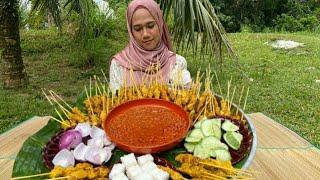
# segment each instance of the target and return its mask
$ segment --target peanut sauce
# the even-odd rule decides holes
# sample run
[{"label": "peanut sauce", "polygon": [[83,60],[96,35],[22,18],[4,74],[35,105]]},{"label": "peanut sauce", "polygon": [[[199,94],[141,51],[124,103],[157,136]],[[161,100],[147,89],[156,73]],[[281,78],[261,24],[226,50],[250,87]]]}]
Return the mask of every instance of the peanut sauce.
[{"label": "peanut sauce", "polygon": [[162,145],[167,143],[176,140],[183,135],[184,131],[187,127],[187,123],[177,114],[173,112],[166,108],[159,106],[136,106],[138,107],[133,107],[127,110],[112,120],[107,128],[109,133],[115,138],[117,142],[127,145],[131,146],[140,147],[148,147],[156,145]]}]

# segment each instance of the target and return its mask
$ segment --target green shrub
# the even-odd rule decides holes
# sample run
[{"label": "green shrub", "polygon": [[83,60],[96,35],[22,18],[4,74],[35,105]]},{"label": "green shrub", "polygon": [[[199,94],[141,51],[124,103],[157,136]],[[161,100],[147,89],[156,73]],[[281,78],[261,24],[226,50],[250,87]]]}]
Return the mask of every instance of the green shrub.
[{"label": "green shrub", "polygon": [[278,31],[288,31],[290,32],[301,31],[303,28],[302,24],[298,21],[300,20],[295,19],[293,16],[285,14],[282,14],[279,16],[274,20],[275,28]]},{"label": "green shrub", "polygon": [[301,18],[299,21],[303,27],[303,30],[313,31],[311,32],[315,31],[320,24],[320,22],[317,18],[316,16],[309,16],[307,17]]}]

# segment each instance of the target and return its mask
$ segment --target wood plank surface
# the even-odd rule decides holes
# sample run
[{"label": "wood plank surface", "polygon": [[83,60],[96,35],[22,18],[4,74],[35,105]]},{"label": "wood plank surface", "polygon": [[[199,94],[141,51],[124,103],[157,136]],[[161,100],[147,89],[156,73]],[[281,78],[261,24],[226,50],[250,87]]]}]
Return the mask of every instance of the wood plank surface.
[{"label": "wood plank surface", "polygon": [[37,132],[43,127],[45,126],[50,118],[50,116],[38,117],[36,116],[24,122],[18,126],[0,135],[0,180],[6,180],[11,178],[12,170],[14,163],[15,157],[18,153],[22,146],[25,140]]},{"label": "wood plank surface", "polygon": [[291,179],[304,179],[313,180],[320,179],[320,154],[319,149],[316,148],[307,141],[295,133],[261,113],[255,113],[250,115],[257,132],[258,143],[257,148],[256,155],[249,169],[256,171],[255,177],[258,179],[270,179],[274,180]]},{"label": "wood plank surface", "polygon": [[[256,179],[320,179],[320,151],[298,135],[290,130],[269,118],[261,113],[254,113],[250,115],[257,132],[258,143],[256,155],[249,169],[254,170]],[[15,157],[25,140],[30,136],[42,128],[48,121],[50,117],[36,117],[23,123],[17,127],[5,133],[0,136],[0,180],[4,179],[5,180],[10,178]]]}]

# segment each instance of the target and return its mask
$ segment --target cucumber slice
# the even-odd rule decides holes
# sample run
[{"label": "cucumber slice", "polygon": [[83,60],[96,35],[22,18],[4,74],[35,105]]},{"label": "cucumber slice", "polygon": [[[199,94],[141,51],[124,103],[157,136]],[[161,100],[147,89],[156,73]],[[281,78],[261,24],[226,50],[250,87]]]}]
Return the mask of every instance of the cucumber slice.
[{"label": "cucumber slice", "polygon": [[212,123],[211,120],[204,120],[201,125],[201,130],[204,136],[209,136],[214,135],[214,131],[212,127]]},{"label": "cucumber slice", "polygon": [[211,119],[211,120],[213,124],[219,126],[217,127],[221,128],[221,122],[222,122],[220,118],[214,118],[216,119]]},{"label": "cucumber slice", "polygon": [[227,144],[233,149],[238,150],[240,148],[241,142],[243,138],[243,137],[240,133],[234,132],[228,132],[224,134],[223,137]]},{"label": "cucumber slice", "polygon": [[214,151],[219,150],[224,150],[228,151],[228,149],[229,149],[227,145],[221,142],[219,142],[219,144],[218,142],[210,152],[210,156],[212,157],[216,157],[216,152]]},{"label": "cucumber slice", "polygon": [[186,138],[185,141],[191,143],[195,143],[200,142],[202,138],[196,137],[190,137],[190,136]]},{"label": "cucumber slice", "polygon": [[198,157],[202,159],[210,158],[210,152],[200,144],[197,144],[195,147],[194,152],[194,156]]},{"label": "cucumber slice", "polygon": [[222,161],[227,161],[231,160],[231,156],[229,152],[230,151],[224,150],[215,150],[216,158],[217,160]]},{"label": "cucumber slice", "polygon": [[215,147],[218,147],[221,142],[220,141],[220,140],[213,136],[209,136],[204,138],[203,138],[201,142],[201,144],[204,148],[209,149],[215,149]]},{"label": "cucumber slice", "polygon": [[225,120],[225,121],[222,125],[222,129],[226,131],[235,131],[239,130],[239,127],[234,124],[230,121],[229,120]]},{"label": "cucumber slice", "polygon": [[193,137],[202,139],[204,136],[201,130],[197,128],[192,130],[191,131],[188,137]]},{"label": "cucumber slice", "polygon": [[222,131],[220,127],[215,124],[212,124],[212,128],[214,133],[213,135],[220,140],[222,135]]},{"label": "cucumber slice", "polygon": [[193,126],[196,128],[201,128],[201,125],[203,121],[199,121]]},{"label": "cucumber slice", "polygon": [[184,146],[188,152],[192,153],[194,151],[195,147],[197,144],[195,143],[184,143]]},{"label": "cucumber slice", "polygon": [[217,150],[212,150],[210,153],[210,157],[216,157],[217,156],[215,151]]}]

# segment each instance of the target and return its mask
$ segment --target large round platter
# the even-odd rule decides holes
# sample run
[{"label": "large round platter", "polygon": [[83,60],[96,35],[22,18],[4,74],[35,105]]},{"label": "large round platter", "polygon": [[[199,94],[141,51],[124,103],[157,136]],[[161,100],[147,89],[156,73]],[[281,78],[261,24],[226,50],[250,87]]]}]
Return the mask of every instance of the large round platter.
[{"label": "large round platter", "polygon": [[105,122],[104,127],[106,133],[115,144],[119,148],[125,151],[140,154],[155,153],[168,150],[172,148],[180,142],[181,142],[188,132],[190,125],[190,121],[187,113],[179,106],[168,101],[156,99],[141,99],[137,100],[134,100],[120,105],[112,110],[109,114]]}]

